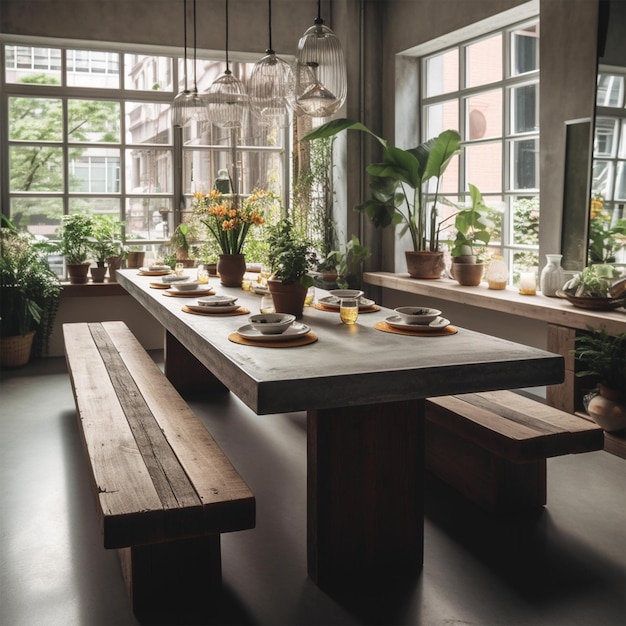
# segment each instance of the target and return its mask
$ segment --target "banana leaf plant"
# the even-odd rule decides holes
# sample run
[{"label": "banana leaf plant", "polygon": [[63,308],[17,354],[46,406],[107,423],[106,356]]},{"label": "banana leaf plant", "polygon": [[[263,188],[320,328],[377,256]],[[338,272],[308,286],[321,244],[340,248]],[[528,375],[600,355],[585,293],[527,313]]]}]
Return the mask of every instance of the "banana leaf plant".
[{"label": "banana leaf plant", "polygon": [[[393,225],[403,224],[400,235],[410,232],[414,251],[438,250],[438,212],[437,205],[440,189],[441,178],[453,157],[461,152],[461,137],[456,130],[447,130],[412,149],[402,149],[392,146],[361,123],[342,118],[327,123],[313,130],[305,136],[305,140],[331,137],[344,130],[356,130],[367,133],[378,141],[383,147],[382,162],[369,164],[366,169],[370,176],[370,200],[355,208],[366,215],[376,227],[383,228]],[[435,189],[429,189],[431,178],[436,180]]]}]

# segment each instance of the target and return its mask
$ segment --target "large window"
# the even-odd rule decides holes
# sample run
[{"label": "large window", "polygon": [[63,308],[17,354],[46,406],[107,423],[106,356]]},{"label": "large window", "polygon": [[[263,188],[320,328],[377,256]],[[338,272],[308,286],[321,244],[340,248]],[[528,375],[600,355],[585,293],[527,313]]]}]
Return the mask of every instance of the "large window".
[{"label": "large window", "polygon": [[[222,168],[236,173],[240,193],[248,194],[256,187],[268,188],[287,199],[288,133],[262,127],[251,115],[238,135],[210,124],[186,126],[183,131],[172,129],[170,107],[175,94],[183,88],[183,59],[162,54],[143,54],[118,50],[95,50],[78,46],[28,46],[5,42],[0,49],[3,71],[0,80],[2,126],[0,186],[3,209],[19,227],[53,239],[62,215],[77,212],[112,215],[124,223],[126,244],[137,244],[157,253],[179,222],[189,218],[192,194],[210,187]],[[198,89],[201,93],[223,69],[223,61],[197,58]],[[253,64],[233,63],[231,68],[244,81]]]},{"label": "large window", "polygon": [[435,136],[447,128],[457,128],[462,136],[463,150],[458,162],[452,163],[444,176],[443,184],[446,195],[462,197],[470,182],[479,188],[487,204],[499,210],[498,227],[491,240],[494,250],[503,254],[515,278],[522,269],[538,265],[539,187],[539,21],[532,20],[470,40],[422,58],[421,63],[421,82],[422,140]]}]

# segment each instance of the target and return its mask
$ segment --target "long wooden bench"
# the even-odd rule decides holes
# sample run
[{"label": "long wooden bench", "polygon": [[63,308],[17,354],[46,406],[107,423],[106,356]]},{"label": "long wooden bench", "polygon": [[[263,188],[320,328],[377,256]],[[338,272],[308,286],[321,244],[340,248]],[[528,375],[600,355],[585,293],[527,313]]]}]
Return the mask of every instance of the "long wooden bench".
[{"label": "long wooden bench", "polygon": [[528,511],[546,505],[546,458],[603,449],[603,430],[593,423],[512,391],[495,391],[427,399],[426,405],[426,438],[425,461],[427,469],[454,487],[475,503],[494,513],[510,513]]},{"label": "long wooden bench", "polygon": [[255,527],[255,497],[212,437],[123,322],[63,324],[67,364],[75,399],[81,432],[91,471],[105,548],[118,549],[124,576],[134,612],[140,613],[186,607],[211,606],[211,595],[217,596],[221,583],[220,534]]}]

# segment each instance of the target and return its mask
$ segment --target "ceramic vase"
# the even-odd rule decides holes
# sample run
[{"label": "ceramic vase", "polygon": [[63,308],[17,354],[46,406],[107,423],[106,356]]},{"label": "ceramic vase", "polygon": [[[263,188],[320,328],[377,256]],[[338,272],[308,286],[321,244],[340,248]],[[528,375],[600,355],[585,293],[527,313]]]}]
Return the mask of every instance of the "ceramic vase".
[{"label": "ceramic vase", "polygon": [[556,296],[556,292],[562,287],[565,282],[565,272],[561,266],[562,254],[546,254],[547,263],[540,274],[540,289],[543,295],[551,297]]},{"label": "ceramic vase", "polygon": [[421,251],[407,250],[405,253],[408,273],[413,278],[432,279],[436,279],[440,278],[445,267],[443,259],[443,252]]},{"label": "ceramic vase", "polygon": [[294,315],[299,319],[303,316],[304,303],[307,295],[307,289],[299,282],[284,284],[280,280],[268,279],[268,287],[273,299],[275,311],[278,313],[286,313]]},{"label": "ceramic vase", "polygon": [[599,426],[604,430],[608,432],[617,432],[626,429],[626,411],[624,399],[619,393],[614,390],[607,388],[603,385],[598,385],[600,393],[592,398],[589,402],[587,408],[588,413]]},{"label": "ceramic vase", "polygon": [[69,282],[72,284],[83,284],[88,282],[89,278],[89,273],[90,263],[86,262],[87,263],[81,263],[73,264],[67,263],[67,270]]},{"label": "ceramic vase", "polygon": [[220,277],[221,284],[226,287],[241,287],[246,268],[245,257],[243,254],[220,254],[218,259],[217,268],[217,272]]}]

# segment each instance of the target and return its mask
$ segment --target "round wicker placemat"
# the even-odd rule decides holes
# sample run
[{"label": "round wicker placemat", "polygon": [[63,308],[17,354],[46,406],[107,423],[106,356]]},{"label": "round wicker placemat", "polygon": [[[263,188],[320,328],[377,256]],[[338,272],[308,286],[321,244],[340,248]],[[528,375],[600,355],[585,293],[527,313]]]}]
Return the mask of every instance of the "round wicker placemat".
[{"label": "round wicker placemat", "polygon": [[392,327],[384,321],[379,321],[374,324],[375,328],[384,332],[395,334],[424,337],[436,337],[456,334],[458,330],[455,326],[449,325],[440,330],[436,331],[412,330],[405,330]]},{"label": "round wicker placemat", "polygon": [[181,291],[176,293],[167,291],[163,292],[163,296],[174,297],[188,297],[186,298],[194,297],[210,295],[214,295],[215,291],[211,288],[201,290],[197,290],[190,292]]},{"label": "round wicker placemat", "polygon": [[298,347],[310,344],[315,342],[319,339],[312,331],[303,336],[286,341],[258,341],[245,338],[235,332],[230,334],[228,338],[231,342],[243,345],[259,347],[282,348]]},{"label": "round wicker placemat", "polygon": [[170,283],[158,283],[154,282],[149,284],[150,288],[157,289],[168,289],[172,286],[171,285]]},{"label": "round wicker placemat", "polygon": [[185,305],[180,309],[184,312],[197,315],[206,316],[223,317],[228,316],[232,316],[245,315],[250,313],[249,309],[244,307],[240,307],[234,311],[224,312],[211,311],[201,312],[200,311],[191,309]]},{"label": "round wicker placemat", "polygon": [[[328,312],[339,313],[339,308],[330,307],[320,303],[315,303],[313,306],[315,309]],[[380,307],[377,305],[371,305],[370,307],[359,309],[359,314],[363,314],[375,312],[380,311]]]}]

